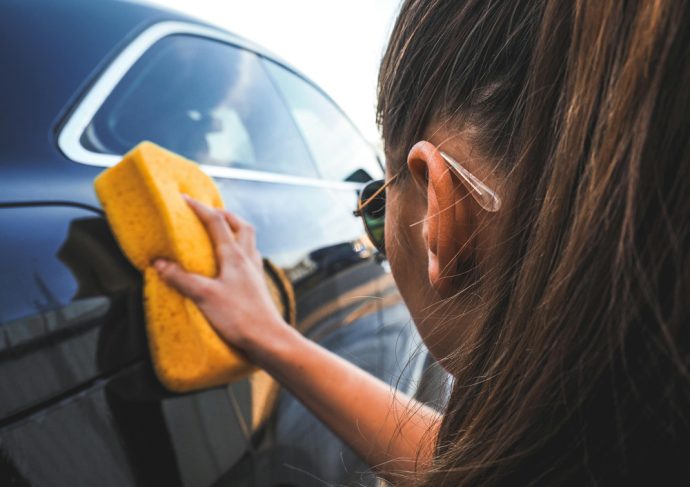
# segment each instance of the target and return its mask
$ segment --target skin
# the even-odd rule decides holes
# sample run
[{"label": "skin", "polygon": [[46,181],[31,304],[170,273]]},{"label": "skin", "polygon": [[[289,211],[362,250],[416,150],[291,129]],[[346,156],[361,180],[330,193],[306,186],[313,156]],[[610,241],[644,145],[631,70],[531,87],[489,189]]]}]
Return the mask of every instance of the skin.
[{"label": "skin", "polygon": [[[219,274],[213,279],[189,273],[173,262],[156,260],[154,265],[164,280],[196,303],[222,338],[279,381],[383,476],[401,482],[395,473],[416,471],[430,464],[435,439],[441,419],[436,411],[394,390],[387,384],[307,339],[285,324],[273,304],[264,280],[260,255],[256,249],[254,228],[227,210],[216,210],[188,198],[188,203],[206,227],[215,245]],[[473,171],[478,169],[470,159],[471,147],[463,137],[452,137],[438,129],[409,151],[407,165],[412,177],[391,185],[387,195],[386,235],[387,251],[393,275],[423,339],[434,356],[439,358],[461,344],[472,317],[466,310],[447,310],[443,313],[429,313],[439,301],[452,295],[459,266],[465,265],[477,250],[475,231],[478,208],[458,179],[451,175],[437,148],[441,148]],[[449,337],[435,331],[448,312],[464,317]],[[261,339],[269,334],[272,340]]]},{"label": "skin", "polygon": [[[399,184],[392,184],[387,194],[386,229],[387,254],[396,283],[423,340],[434,357],[440,360],[462,345],[474,319],[470,302],[449,302],[463,284],[458,276],[468,265],[478,250],[476,232],[481,211],[461,181],[449,171],[446,163],[439,153],[442,149],[476,174],[476,164],[471,163],[471,145],[464,137],[451,137],[443,130],[437,129],[428,137],[430,141],[421,141],[413,146],[408,155],[407,168],[411,176]],[[442,326],[448,319],[452,315],[454,322],[452,327]]]}]

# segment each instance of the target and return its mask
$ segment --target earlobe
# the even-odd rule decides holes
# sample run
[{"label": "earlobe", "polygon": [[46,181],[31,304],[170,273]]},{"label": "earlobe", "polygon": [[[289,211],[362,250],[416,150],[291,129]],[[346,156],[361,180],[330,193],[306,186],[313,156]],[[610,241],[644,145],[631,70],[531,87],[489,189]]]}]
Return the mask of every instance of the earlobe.
[{"label": "earlobe", "polygon": [[426,141],[422,141],[415,144],[408,155],[408,166],[417,185],[424,187],[427,194],[427,208],[424,226],[428,256],[428,276],[431,284],[441,297],[447,297],[453,294],[455,277],[461,269],[462,264],[467,262],[471,257],[472,251],[470,220],[465,188],[454,179],[439,151],[434,145]]}]

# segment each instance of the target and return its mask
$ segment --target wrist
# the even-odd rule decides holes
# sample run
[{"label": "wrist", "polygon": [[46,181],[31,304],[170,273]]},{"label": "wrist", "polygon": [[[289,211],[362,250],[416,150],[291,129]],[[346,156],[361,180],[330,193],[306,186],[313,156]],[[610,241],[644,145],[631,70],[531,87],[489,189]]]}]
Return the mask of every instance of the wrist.
[{"label": "wrist", "polygon": [[307,340],[299,333],[279,316],[272,319],[272,323],[253,328],[258,332],[247,338],[245,342],[242,346],[244,352],[252,363],[263,369],[269,371],[290,358],[288,357],[298,349],[300,341]]}]

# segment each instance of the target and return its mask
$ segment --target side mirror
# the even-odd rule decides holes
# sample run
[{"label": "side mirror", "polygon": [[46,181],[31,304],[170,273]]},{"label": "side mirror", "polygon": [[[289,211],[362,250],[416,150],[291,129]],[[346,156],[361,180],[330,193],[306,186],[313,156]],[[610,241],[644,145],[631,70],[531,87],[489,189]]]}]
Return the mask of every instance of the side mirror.
[{"label": "side mirror", "polygon": [[373,177],[363,169],[359,168],[348,176],[345,180],[347,182],[352,182],[363,183],[368,182],[373,180]]}]

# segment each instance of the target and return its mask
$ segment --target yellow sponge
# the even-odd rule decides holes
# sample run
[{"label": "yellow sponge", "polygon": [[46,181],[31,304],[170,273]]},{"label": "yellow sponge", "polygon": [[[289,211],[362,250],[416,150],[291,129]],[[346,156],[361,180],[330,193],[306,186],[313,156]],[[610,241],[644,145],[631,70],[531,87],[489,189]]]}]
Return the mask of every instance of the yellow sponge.
[{"label": "yellow sponge", "polygon": [[[133,265],[144,273],[144,295],[148,337],[155,370],[162,383],[170,390],[182,392],[224,384],[247,375],[254,369],[219,337],[193,302],[166,285],[151,265],[153,258],[161,257],[176,261],[186,270],[209,276],[216,275],[216,264],[212,244],[204,227],[182,197],[181,192],[218,209],[224,205],[214,182],[195,164],[150,142],[142,142],[125,156],[121,162],[100,174],[95,181],[95,188],[117,241]],[[289,283],[275,266],[270,265],[266,276],[277,306],[286,319],[294,320],[294,299]]]}]

